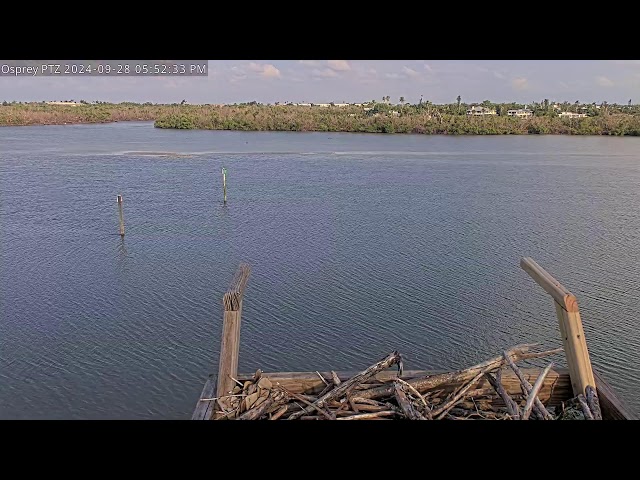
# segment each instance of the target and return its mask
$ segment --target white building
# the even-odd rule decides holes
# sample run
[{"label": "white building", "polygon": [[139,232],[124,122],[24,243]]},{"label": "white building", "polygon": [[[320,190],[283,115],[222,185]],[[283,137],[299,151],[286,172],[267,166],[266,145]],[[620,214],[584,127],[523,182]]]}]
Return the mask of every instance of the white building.
[{"label": "white building", "polygon": [[467,110],[466,114],[469,115],[477,116],[496,115],[496,111],[495,109],[491,109],[480,106],[472,106],[471,108]]},{"label": "white building", "polygon": [[528,109],[515,109],[513,110],[508,110],[506,115],[510,116],[522,118],[532,117],[534,112]]},{"label": "white building", "polygon": [[563,118],[583,118],[587,117],[587,114],[585,113],[564,112],[563,112],[561,112],[558,116],[558,117]]}]

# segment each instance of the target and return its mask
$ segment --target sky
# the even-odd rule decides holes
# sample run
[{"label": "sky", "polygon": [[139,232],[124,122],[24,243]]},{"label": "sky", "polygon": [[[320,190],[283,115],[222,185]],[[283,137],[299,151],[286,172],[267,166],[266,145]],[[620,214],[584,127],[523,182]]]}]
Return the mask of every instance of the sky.
[{"label": "sky", "polygon": [[434,103],[454,103],[459,94],[465,104],[484,101],[527,103],[544,100],[588,103],[603,102],[625,104],[631,99],[634,104],[640,103],[640,60],[298,60],[210,60],[208,77],[6,77],[0,77],[0,101],[22,101],[83,100],[87,101],[175,103],[184,100],[190,104],[257,102],[265,103],[286,102],[362,102],[389,96],[395,104],[401,96],[411,103],[418,103],[421,97]]}]

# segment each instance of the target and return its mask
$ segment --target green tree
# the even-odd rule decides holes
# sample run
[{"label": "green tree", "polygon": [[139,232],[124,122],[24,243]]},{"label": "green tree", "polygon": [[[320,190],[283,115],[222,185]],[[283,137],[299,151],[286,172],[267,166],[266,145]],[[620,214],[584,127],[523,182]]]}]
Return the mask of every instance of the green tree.
[{"label": "green tree", "polygon": [[456,101],[457,99],[457,109],[459,115],[461,101],[461,97],[462,96],[458,95]]},{"label": "green tree", "polygon": [[399,99],[399,101],[401,104],[405,103],[405,97],[403,96],[402,95]]}]

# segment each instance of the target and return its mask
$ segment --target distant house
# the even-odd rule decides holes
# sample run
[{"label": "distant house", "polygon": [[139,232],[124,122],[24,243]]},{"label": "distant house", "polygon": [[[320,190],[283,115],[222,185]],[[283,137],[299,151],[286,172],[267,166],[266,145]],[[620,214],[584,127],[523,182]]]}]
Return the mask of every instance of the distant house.
[{"label": "distant house", "polygon": [[326,108],[331,106],[331,104],[327,103],[314,103],[313,106],[325,107]]},{"label": "distant house", "polygon": [[496,110],[480,106],[472,106],[471,108],[467,110],[466,114],[468,115],[477,116],[496,115]]},{"label": "distant house", "polygon": [[583,118],[587,117],[587,114],[585,113],[564,112],[563,112],[561,112],[558,116],[558,117],[563,118]]},{"label": "distant house", "polygon": [[534,112],[528,109],[514,109],[512,110],[508,110],[507,113],[508,116],[523,118],[532,117]]},{"label": "distant house", "polygon": [[60,101],[50,101],[45,103],[52,105],[58,105],[77,106],[81,105],[83,104],[78,102]]},{"label": "distant house", "polygon": [[339,107],[347,107],[350,105],[347,103],[334,103],[334,106]]},{"label": "distant house", "polygon": [[298,103],[294,105],[299,106],[311,107],[313,105],[309,103]]}]

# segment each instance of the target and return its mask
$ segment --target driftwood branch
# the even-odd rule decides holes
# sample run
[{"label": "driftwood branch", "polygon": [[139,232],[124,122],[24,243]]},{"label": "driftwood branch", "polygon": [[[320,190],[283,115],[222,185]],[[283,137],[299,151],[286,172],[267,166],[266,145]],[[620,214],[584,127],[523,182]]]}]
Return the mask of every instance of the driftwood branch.
[{"label": "driftwood branch", "polygon": [[515,401],[511,398],[504,388],[501,382],[502,373],[502,369],[498,369],[495,379],[490,373],[486,373],[485,376],[489,382],[504,402],[506,406],[508,412],[512,419],[517,420],[521,419],[520,415],[519,408]]},{"label": "driftwood branch", "polygon": [[602,414],[600,406],[599,400],[596,389],[592,386],[588,385],[585,390],[586,392],[586,400],[595,420],[602,420]]},{"label": "driftwood branch", "polygon": [[[520,381],[521,383],[522,389],[525,395],[529,396],[531,391],[533,387],[526,379],[521,371],[517,366],[508,353],[504,351],[503,356],[509,366],[514,372]],[[554,418],[548,411],[544,405],[539,398],[535,397],[534,402],[534,408],[540,417],[546,420],[553,420]]]},{"label": "driftwood branch", "polygon": [[289,406],[285,405],[283,406],[282,406],[271,416],[270,420],[276,420],[278,419],[287,412]]},{"label": "driftwood branch", "polygon": [[545,378],[553,366],[553,362],[551,362],[542,372],[538,377],[532,388],[528,394],[528,398],[522,413],[522,419],[526,421],[531,413],[534,402],[537,398],[537,395],[543,383]]},{"label": "driftwood branch", "polygon": [[415,408],[409,399],[405,391],[406,386],[396,381],[394,382],[395,396],[398,404],[407,418],[410,420],[426,420],[424,416]]},{"label": "driftwood branch", "polygon": [[[501,355],[466,369],[441,374],[431,375],[423,378],[413,379],[408,381],[415,389],[422,393],[448,383],[455,383],[469,381],[481,371],[490,371],[500,367],[504,364],[505,360]],[[507,353],[513,361],[517,361],[525,359],[538,358],[562,352],[562,348],[555,349],[542,352],[528,352],[536,344],[523,344],[511,348]],[[391,398],[394,394],[394,386],[391,384],[359,392],[358,397],[375,399],[380,398]]]},{"label": "driftwood branch", "polygon": [[[382,360],[371,366],[362,372],[337,386],[314,402],[315,406],[322,408],[328,401],[348,395],[358,384],[363,382],[377,373],[395,364],[401,364],[401,356],[396,350]],[[300,412],[296,412],[289,417],[289,419],[295,419],[307,414],[313,410],[310,406]],[[358,396],[361,396],[359,392]]]},{"label": "driftwood branch", "polygon": [[315,372],[325,385],[325,386],[329,386],[329,384],[324,378],[318,371],[315,371]]},{"label": "driftwood branch", "polygon": [[437,419],[441,419],[445,414],[459,402],[470,388],[485,374],[487,370],[486,369],[481,371],[469,382],[454,395],[450,400],[440,407],[436,409],[431,412],[432,416]]},{"label": "driftwood branch", "polygon": [[423,395],[419,392],[409,383],[404,380],[397,378],[395,381],[402,384],[413,394],[421,401],[423,405],[428,419],[432,419],[431,409],[427,403]]},{"label": "driftwood branch", "polygon": [[312,409],[315,410],[323,416],[330,420],[334,420],[336,419],[335,415],[329,413],[322,408],[312,403],[306,399],[302,396],[288,390],[281,386],[277,388],[279,388],[288,396],[290,396],[300,401]]},{"label": "driftwood branch", "polygon": [[266,400],[256,407],[250,409],[245,412],[236,419],[241,420],[255,420],[259,419],[266,414],[269,409],[274,405],[274,398],[270,395]]},{"label": "driftwood branch", "polygon": [[337,420],[366,420],[375,419],[381,417],[387,417],[396,415],[396,412],[390,410],[384,411],[372,413],[368,413],[349,416],[345,417],[337,418]]}]

